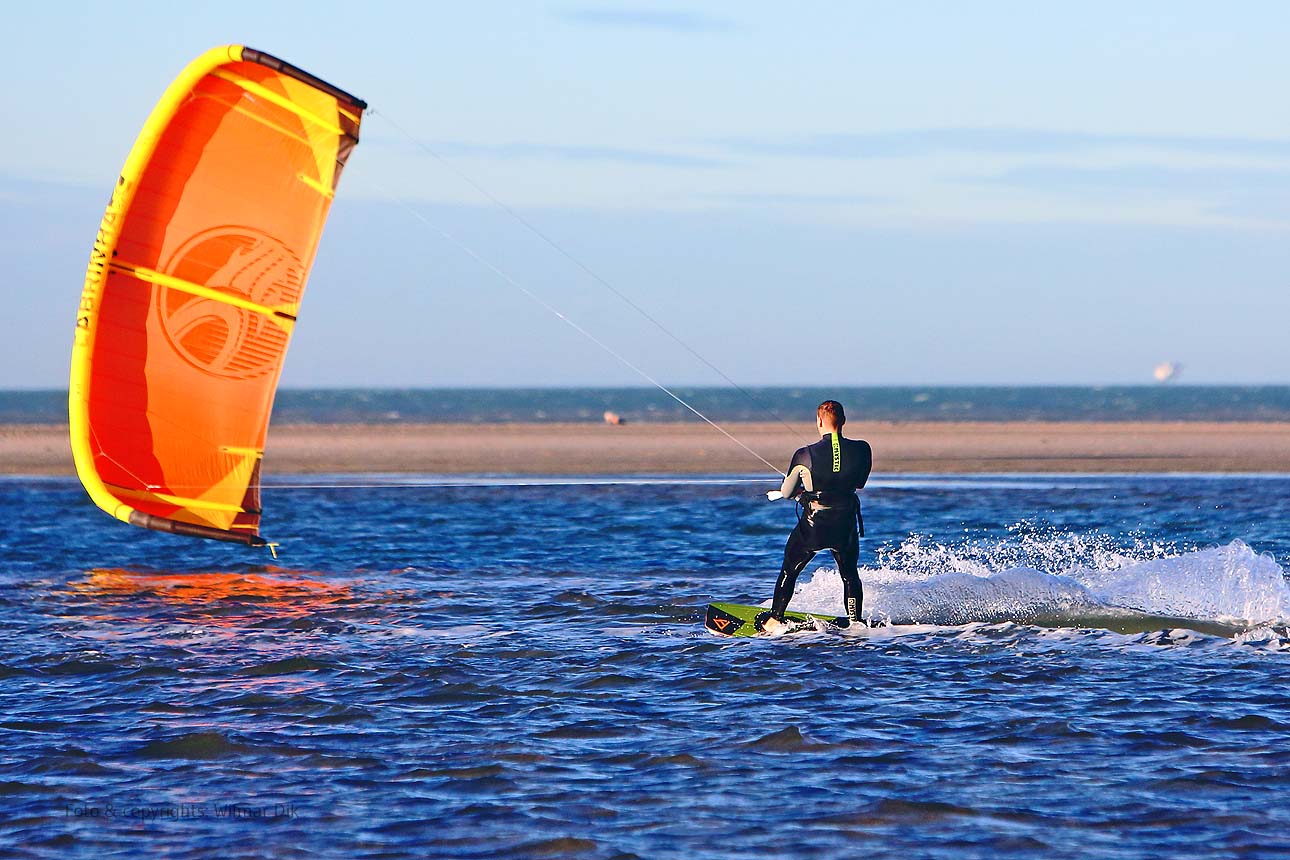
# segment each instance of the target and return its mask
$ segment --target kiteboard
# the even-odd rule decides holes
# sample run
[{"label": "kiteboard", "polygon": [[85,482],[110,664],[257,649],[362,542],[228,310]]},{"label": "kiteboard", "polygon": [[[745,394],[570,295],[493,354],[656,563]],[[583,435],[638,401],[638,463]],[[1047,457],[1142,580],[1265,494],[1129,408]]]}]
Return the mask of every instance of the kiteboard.
[{"label": "kiteboard", "polygon": [[[757,630],[755,623],[756,617],[768,611],[766,607],[724,603],[712,603],[707,608],[705,628],[714,634],[733,637],[749,637],[764,635]],[[849,626],[846,618],[829,615],[789,611],[784,614],[789,626],[788,633],[819,629],[820,624],[836,628]]]}]

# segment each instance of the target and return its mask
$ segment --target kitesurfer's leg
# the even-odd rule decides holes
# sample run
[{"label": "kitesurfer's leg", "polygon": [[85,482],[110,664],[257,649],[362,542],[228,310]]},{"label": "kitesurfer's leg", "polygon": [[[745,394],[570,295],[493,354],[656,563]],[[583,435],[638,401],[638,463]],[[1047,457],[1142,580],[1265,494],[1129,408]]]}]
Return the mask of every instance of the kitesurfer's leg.
[{"label": "kitesurfer's leg", "polygon": [[843,583],[844,603],[848,619],[853,622],[859,622],[863,601],[863,589],[858,574],[859,541],[857,533],[853,531],[843,543],[841,549],[831,550]]},{"label": "kitesurfer's leg", "polygon": [[792,596],[798,576],[818,551],[813,549],[807,536],[804,521],[795,527],[786,544],[781,572],[776,584],[772,602],[771,615],[777,619],[782,621]]}]

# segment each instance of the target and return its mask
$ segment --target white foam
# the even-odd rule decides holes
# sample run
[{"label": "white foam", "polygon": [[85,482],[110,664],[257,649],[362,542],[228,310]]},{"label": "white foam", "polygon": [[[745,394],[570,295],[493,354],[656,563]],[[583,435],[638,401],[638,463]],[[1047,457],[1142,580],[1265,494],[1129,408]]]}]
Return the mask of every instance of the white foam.
[{"label": "white foam", "polygon": [[1236,540],[1224,546],[1187,553],[1176,556],[1126,564],[1114,570],[1080,569],[1070,572],[1069,576],[1085,585],[1105,604],[1157,615],[1255,625],[1273,623],[1290,617],[1290,593],[1282,569],[1271,557],[1258,554],[1242,541]]},{"label": "white foam", "polygon": [[[1126,549],[1115,549],[1102,540],[1063,535],[1046,542],[1035,536],[1025,536],[1015,544],[995,546],[993,553],[975,544],[962,549],[925,544],[915,537],[884,558],[888,565],[860,571],[865,593],[863,615],[868,619],[897,624],[961,625],[976,622],[984,623],[1126,618],[1142,616],[1190,620],[1244,627],[1290,624],[1290,590],[1281,567],[1270,556],[1260,555],[1239,539],[1217,548],[1176,552],[1155,544],[1138,544]],[[842,584],[835,568],[822,568],[800,580],[790,607],[797,611],[843,614]],[[1014,562],[1022,557],[1041,561],[1051,570]],[[1006,567],[992,568],[992,563],[1002,560]]]}]

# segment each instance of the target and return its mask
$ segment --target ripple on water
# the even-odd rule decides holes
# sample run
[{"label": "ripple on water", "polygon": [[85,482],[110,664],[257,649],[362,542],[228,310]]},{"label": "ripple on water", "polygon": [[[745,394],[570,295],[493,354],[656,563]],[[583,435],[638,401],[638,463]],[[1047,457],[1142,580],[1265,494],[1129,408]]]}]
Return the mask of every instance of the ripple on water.
[{"label": "ripple on water", "polygon": [[304,656],[295,656],[244,667],[235,671],[237,675],[253,677],[285,675],[307,672],[321,671],[339,668],[336,664]]}]

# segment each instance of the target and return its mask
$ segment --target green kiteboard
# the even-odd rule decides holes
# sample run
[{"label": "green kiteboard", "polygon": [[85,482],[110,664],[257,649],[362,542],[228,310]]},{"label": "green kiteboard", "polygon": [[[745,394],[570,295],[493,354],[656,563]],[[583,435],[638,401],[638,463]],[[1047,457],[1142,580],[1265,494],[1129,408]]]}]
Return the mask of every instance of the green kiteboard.
[{"label": "green kiteboard", "polygon": [[[768,611],[765,607],[741,605],[730,603],[714,603],[708,605],[705,623],[706,629],[718,635],[737,637],[751,637],[761,635],[756,629],[754,621],[757,616]],[[785,620],[793,623],[788,632],[816,629],[816,620],[833,627],[848,627],[847,619],[829,615],[789,611],[785,613]]]}]

